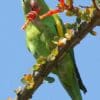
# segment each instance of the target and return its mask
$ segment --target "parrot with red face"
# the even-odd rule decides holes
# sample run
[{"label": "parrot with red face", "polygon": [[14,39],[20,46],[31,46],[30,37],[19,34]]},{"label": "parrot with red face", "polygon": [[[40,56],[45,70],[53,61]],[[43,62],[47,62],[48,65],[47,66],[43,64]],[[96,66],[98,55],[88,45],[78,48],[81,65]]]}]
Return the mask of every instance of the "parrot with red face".
[{"label": "parrot with red face", "polygon": [[[35,1],[29,0],[23,0],[23,9],[25,17],[25,21],[26,21],[22,28],[23,29],[25,30],[26,34],[26,41],[27,47],[31,54],[37,59],[41,56],[45,57],[49,57],[48,56],[54,48],[54,44],[51,42],[53,41],[55,36],[62,37],[63,37],[66,32],[66,28],[63,23],[59,16],[56,14],[55,14],[51,16],[45,17],[47,18],[40,19],[40,16],[44,14],[50,10],[44,0],[33,0]],[[51,72],[57,75],[60,81],[64,88],[67,92],[68,93],[72,100],[82,100],[82,98],[81,94],[80,89],[85,93],[87,91],[81,79],[78,69],[76,65],[75,60],[73,49],[72,47],[67,54],[66,51],[62,56],[62,57],[61,61],[57,63],[57,67]]]}]

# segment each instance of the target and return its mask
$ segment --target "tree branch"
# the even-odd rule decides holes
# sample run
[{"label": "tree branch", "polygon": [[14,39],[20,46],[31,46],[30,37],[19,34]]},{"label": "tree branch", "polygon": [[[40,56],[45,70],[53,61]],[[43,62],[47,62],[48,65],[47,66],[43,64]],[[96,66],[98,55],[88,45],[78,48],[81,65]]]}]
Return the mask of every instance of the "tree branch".
[{"label": "tree branch", "polygon": [[35,85],[34,86],[32,89],[27,89],[26,86],[18,92],[16,93],[17,95],[16,100],[30,100],[28,99],[32,98],[32,96],[35,91],[42,83],[44,79],[52,70],[56,65],[58,61],[61,56],[65,51],[68,52],[70,48],[71,48],[77,45],[88,33],[89,32],[96,26],[100,25],[100,11],[96,10],[94,13],[94,14],[93,18],[92,18],[90,23],[85,23],[87,22],[82,23],[78,32],[75,33],[75,34],[70,41],[67,42],[65,46],[60,49],[59,50],[59,54],[57,55],[55,60],[54,61],[46,62],[46,64],[42,65],[41,64],[41,69],[39,70],[39,74],[35,75],[34,78]]}]

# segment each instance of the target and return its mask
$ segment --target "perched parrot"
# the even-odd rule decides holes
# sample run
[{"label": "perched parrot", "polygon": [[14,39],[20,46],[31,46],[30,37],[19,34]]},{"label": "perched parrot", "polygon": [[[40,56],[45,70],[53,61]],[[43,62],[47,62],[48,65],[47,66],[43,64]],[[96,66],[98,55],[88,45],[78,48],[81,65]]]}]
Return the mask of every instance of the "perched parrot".
[{"label": "perched parrot", "polygon": [[[42,15],[50,10],[44,0],[35,0],[31,2],[34,2],[30,4],[31,0],[23,0],[23,8],[26,21],[27,21],[26,17],[29,12],[32,11],[35,13],[36,16],[33,18],[35,19],[30,22],[29,22],[27,26],[24,26],[24,29],[26,33],[26,41],[28,50],[32,53],[33,56],[37,59],[41,56],[47,57],[51,52],[54,48],[54,43],[51,41],[53,41],[55,36],[63,37],[65,32],[65,28],[63,23],[57,14],[56,14],[52,16],[47,17],[41,20],[39,16]],[[72,99],[73,100],[82,100],[82,98],[81,94],[80,89],[85,93],[87,91],[82,81],[76,65],[75,62],[73,49],[71,49],[67,54],[66,52],[62,55],[62,59],[57,63],[57,67],[55,67],[55,71],[54,72],[58,77],[64,88],[68,93]],[[33,11],[37,11],[37,13],[36,13]]]}]

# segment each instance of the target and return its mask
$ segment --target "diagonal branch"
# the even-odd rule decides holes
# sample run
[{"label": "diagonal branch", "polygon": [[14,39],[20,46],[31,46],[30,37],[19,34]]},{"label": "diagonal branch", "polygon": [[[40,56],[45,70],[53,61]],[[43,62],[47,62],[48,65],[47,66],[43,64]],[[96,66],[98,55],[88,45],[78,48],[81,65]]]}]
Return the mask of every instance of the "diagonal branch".
[{"label": "diagonal branch", "polygon": [[88,33],[89,32],[95,27],[99,25],[100,25],[100,11],[96,10],[94,14],[93,18],[92,18],[90,23],[87,23],[85,22],[81,24],[81,29],[77,32],[75,34],[70,41],[67,42],[66,45],[59,50],[59,54],[57,55],[55,60],[54,61],[46,62],[46,64],[42,65],[40,70],[39,71],[40,74],[35,75],[34,78],[35,85],[34,86],[32,89],[27,89],[26,86],[18,92],[16,93],[17,95],[16,100],[30,100],[28,99],[32,98],[32,96],[35,91],[42,83],[44,79],[52,70],[56,65],[57,62],[61,56],[65,51],[68,52],[70,48],[74,47],[75,46],[83,39],[84,39],[84,38]]}]

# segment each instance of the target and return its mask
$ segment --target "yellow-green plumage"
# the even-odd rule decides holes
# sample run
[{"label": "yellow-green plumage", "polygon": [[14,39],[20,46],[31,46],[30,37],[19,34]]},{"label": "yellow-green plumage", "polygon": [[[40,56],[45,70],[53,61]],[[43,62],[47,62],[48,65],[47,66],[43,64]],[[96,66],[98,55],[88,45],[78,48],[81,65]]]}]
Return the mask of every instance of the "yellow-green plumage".
[{"label": "yellow-green plumage", "polygon": [[[32,22],[27,26],[25,30],[26,32],[26,40],[27,46],[30,52],[34,55],[36,59],[40,57],[40,56],[44,56],[47,57],[50,53],[53,48],[54,48],[54,44],[52,42],[55,36],[59,36],[60,37],[64,35],[65,31],[65,29],[63,23],[62,23],[60,18],[56,15],[53,16],[49,17],[48,17],[42,20],[39,19],[39,16]],[[81,93],[80,94],[80,89],[82,89],[85,93],[86,91],[86,90],[82,82],[77,68],[75,63],[74,58],[73,49],[71,49],[68,54],[66,52],[62,55],[62,59],[56,64],[58,65],[55,70],[55,73],[59,78],[62,84],[65,89],[69,94],[71,96],[72,100],[82,100]],[[39,15],[41,15],[47,12],[49,9],[45,3],[44,0],[33,0],[36,1],[41,9]],[[30,0],[24,0],[23,6],[25,15],[31,10],[30,7],[29,2],[30,4]]]}]

